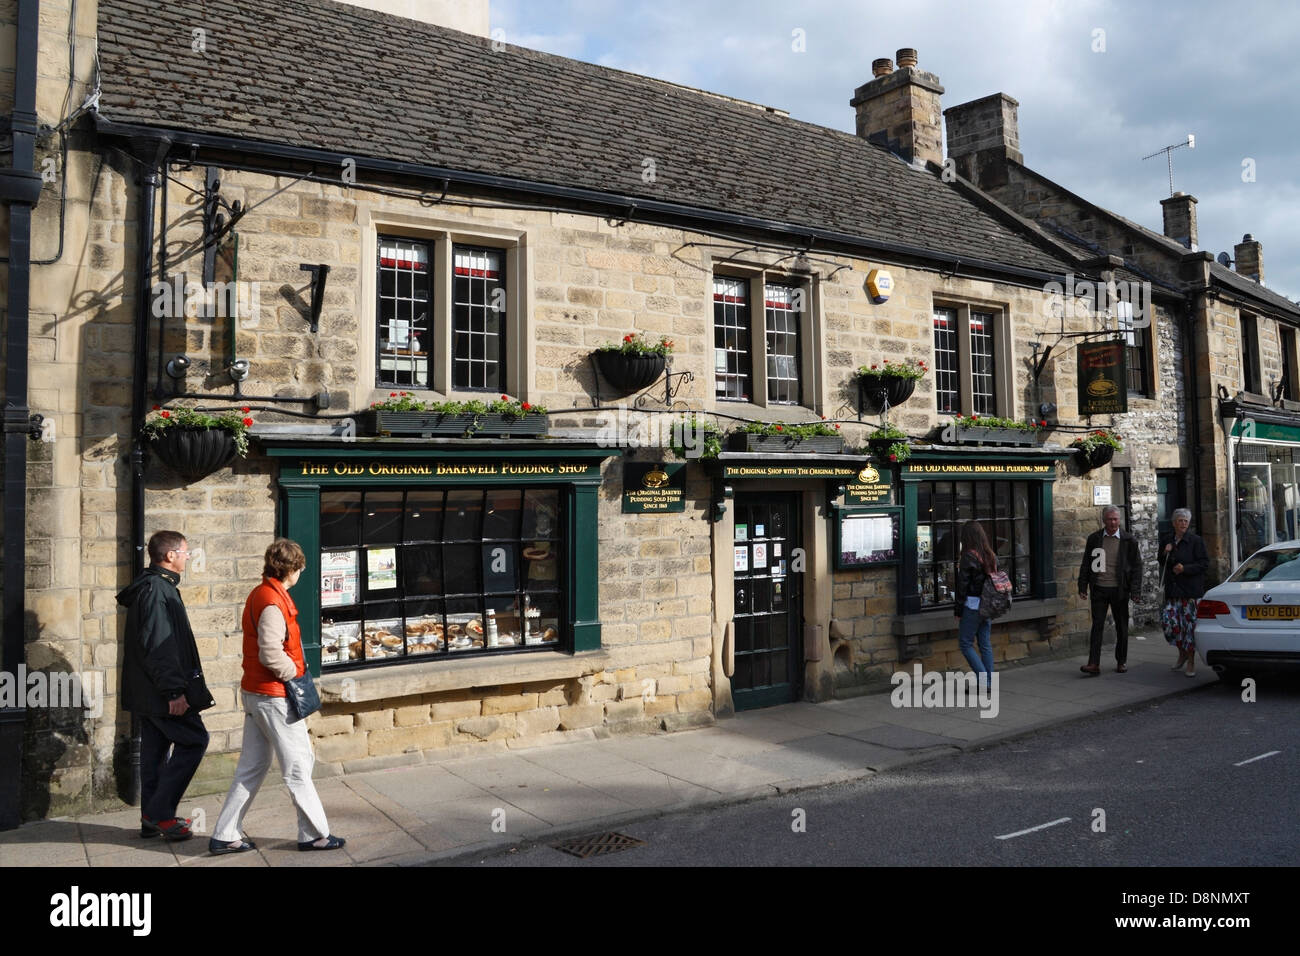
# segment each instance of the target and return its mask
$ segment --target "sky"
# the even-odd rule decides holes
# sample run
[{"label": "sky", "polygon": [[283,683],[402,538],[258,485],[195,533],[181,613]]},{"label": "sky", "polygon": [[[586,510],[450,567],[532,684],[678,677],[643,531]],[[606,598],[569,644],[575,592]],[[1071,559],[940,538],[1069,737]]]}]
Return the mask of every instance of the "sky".
[{"label": "sky", "polygon": [[1166,157],[1142,158],[1195,135],[1195,146],[1173,151],[1174,188],[1197,197],[1199,249],[1228,255],[1247,232],[1262,243],[1265,284],[1292,299],[1300,298],[1300,108],[1294,103],[1300,72],[1300,5],[1292,3],[1211,3],[1201,0],[1160,3],[1029,0],[866,2],[859,0],[652,0],[491,0],[491,24],[506,42],[675,82],[784,109],[798,119],[852,133],[855,113],[848,103],[855,89],[871,78],[871,61],[907,46],[918,49],[918,67],[940,77],[945,108],[1000,91],[1018,100],[1020,141],[1025,165],[1096,204],[1162,233],[1160,200],[1171,194]]}]

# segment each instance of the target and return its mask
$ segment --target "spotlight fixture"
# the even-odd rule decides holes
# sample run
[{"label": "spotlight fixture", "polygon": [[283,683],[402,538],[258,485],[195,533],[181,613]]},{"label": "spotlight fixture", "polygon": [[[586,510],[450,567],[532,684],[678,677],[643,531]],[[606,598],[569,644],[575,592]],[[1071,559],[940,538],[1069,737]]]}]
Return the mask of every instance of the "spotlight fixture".
[{"label": "spotlight fixture", "polygon": [[172,378],[178,380],[183,379],[191,365],[191,361],[185,354],[177,354],[166,362],[165,370],[167,375]]}]

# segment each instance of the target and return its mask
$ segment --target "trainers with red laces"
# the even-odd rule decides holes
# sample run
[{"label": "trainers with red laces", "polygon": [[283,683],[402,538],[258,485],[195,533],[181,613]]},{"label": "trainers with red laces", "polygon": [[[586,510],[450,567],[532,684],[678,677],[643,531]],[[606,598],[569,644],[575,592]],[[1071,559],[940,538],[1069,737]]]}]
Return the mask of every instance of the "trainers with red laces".
[{"label": "trainers with red laces", "polygon": [[168,841],[176,841],[189,839],[193,834],[190,828],[191,820],[186,818],[175,818],[155,821],[142,817],[141,837],[161,836]]},{"label": "trainers with red laces", "polygon": [[[142,815],[141,822],[140,836],[143,838],[151,838],[161,835],[160,821],[155,821]],[[190,827],[192,822],[190,818],[177,818],[178,821],[184,824],[186,828]]]}]

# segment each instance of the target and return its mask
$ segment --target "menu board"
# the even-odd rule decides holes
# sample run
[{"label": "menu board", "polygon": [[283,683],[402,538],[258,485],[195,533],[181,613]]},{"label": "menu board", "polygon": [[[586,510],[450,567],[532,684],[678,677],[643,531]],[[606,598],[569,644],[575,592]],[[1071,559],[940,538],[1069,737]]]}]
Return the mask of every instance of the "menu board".
[{"label": "menu board", "polygon": [[846,569],[892,563],[900,559],[900,515],[898,510],[884,511],[860,511],[840,510],[837,523],[836,564],[837,569]]},{"label": "menu board", "polygon": [[326,607],[355,604],[358,600],[358,585],[357,554],[354,550],[341,552],[324,552],[321,556],[321,606]]}]

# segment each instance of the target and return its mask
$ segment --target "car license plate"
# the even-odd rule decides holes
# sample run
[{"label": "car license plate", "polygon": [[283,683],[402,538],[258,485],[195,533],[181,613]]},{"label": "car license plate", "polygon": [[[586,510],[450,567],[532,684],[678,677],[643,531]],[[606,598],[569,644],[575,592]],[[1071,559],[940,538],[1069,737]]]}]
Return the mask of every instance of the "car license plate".
[{"label": "car license plate", "polygon": [[1291,620],[1300,619],[1300,606],[1294,605],[1279,605],[1275,606],[1263,605],[1245,607],[1245,620]]}]

